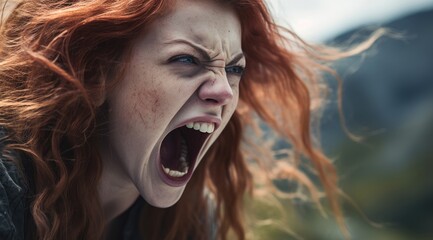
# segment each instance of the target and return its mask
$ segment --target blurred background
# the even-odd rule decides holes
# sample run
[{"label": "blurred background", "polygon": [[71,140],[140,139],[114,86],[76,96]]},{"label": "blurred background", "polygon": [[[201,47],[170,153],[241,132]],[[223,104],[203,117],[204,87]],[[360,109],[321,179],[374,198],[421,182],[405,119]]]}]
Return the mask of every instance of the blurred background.
[{"label": "blurred background", "polygon": [[[337,82],[329,76],[331,91],[321,123],[321,139],[324,151],[334,160],[341,178],[341,187],[354,202],[344,201],[343,206],[347,223],[353,239],[392,240],[433,240],[433,0],[354,0],[350,1],[338,0],[268,0],[269,7],[281,25],[288,27],[309,42],[336,45],[345,45],[361,41],[370,35],[374,29],[385,27],[399,33],[404,38],[382,37],[365,53],[338,62],[334,65],[343,81],[343,110],[349,130],[364,139],[360,143],[349,139],[342,129],[338,111],[336,92]],[[280,209],[275,209],[265,204],[256,203],[255,207],[257,214],[265,219],[274,215],[281,216],[281,223],[285,229],[265,224],[254,232],[259,239],[294,239],[321,240],[344,239],[331,216],[323,217],[313,203],[295,201],[289,204],[282,201],[288,213],[287,217],[282,215]]]}]

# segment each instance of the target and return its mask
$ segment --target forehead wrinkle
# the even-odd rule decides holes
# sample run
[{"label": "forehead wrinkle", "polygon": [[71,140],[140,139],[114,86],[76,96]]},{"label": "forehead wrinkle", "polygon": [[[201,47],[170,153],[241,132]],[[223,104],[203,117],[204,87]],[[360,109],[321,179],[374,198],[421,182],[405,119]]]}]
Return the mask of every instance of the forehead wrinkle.
[{"label": "forehead wrinkle", "polygon": [[192,40],[198,43],[199,43],[205,47],[208,48],[211,53],[215,53],[217,49],[216,47],[216,43],[220,38],[218,31],[214,29],[206,29],[200,30],[202,29],[197,27],[195,28],[190,28],[190,32],[191,34]]},{"label": "forehead wrinkle", "polygon": [[161,42],[164,44],[162,45],[176,45],[180,44],[183,45],[187,45],[193,48],[199,52],[200,52],[201,55],[203,55],[210,60],[212,55],[214,55],[214,52],[210,49],[201,44],[195,42],[187,39],[181,38],[175,38]]},{"label": "forehead wrinkle", "polygon": [[[161,41],[164,45],[177,44],[185,44],[190,46],[199,51],[201,55],[208,57],[204,60],[218,60],[229,61],[236,51],[232,53],[231,48],[237,48],[238,43],[233,41],[233,36],[237,31],[234,29],[224,29],[225,25],[221,26],[222,23],[213,21],[210,25],[215,27],[209,27],[209,25],[204,26],[200,24],[178,28],[170,31],[162,31]],[[190,21],[198,16],[192,16],[187,19]],[[243,52],[239,45],[239,51]],[[193,20],[197,21],[199,20],[195,19]]]},{"label": "forehead wrinkle", "polygon": [[[160,28],[163,33],[162,40],[182,38],[193,45],[197,45],[209,55],[211,59],[220,58],[229,61],[232,56],[239,51],[242,51],[240,42],[236,42],[240,33],[240,23],[237,14],[231,5],[224,2],[211,0],[207,1],[197,0],[189,0],[179,1],[175,1],[174,11],[170,12],[167,18],[162,21],[171,29],[164,27]],[[197,7],[203,6],[209,11],[204,11]],[[177,24],[182,23],[181,26]]]},{"label": "forehead wrinkle", "polygon": [[[210,63],[220,61],[225,62],[227,58],[228,59],[230,54],[229,53],[230,51],[228,45],[223,43],[227,41],[215,41],[215,45],[214,43],[212,47],[207,47],[202,44],[186,39],[182,38],[178,38],[176,39],[172,39],[161,42],[165,45],[170,45],[183,44],[188,45],[196,50],[202,55],[206,58],[204,62]],[[222,47],[224,45],[228,46],[226,48]],[[218,42],[222,42],[219,45]]]}]

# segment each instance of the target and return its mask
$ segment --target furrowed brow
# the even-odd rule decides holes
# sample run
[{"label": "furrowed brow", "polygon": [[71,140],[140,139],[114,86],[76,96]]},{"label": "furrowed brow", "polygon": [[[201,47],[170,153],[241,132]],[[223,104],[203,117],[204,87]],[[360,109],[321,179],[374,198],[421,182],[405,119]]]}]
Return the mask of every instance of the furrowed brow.
[{"label": "furrowed brow", "polygon": [[236,64],[237,63],[241,60],[244,59],[244,54],[242,53],[240,53],[236,55],[228,64],[229,66],[232,65]]},{"label": "furrowed brow", "polygon": [[181,39],[176,39],[163,43],[168,45],[173,44],[183,44],[188,45],[191,47],[201,55],[205,61],[211,61],[211,58],[207,50],[201,46],[197,44],[191,42],[187,40]]}]

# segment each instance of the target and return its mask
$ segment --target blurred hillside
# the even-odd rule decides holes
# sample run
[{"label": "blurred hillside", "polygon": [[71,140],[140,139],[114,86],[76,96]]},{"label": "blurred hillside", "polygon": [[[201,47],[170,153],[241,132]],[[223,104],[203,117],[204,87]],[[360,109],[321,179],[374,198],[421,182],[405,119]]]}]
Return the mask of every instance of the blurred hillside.
[{"label": "blurred hillside", "polygon": [[[343,202],[345,217],[354,240],[433,240],[433,41],[433,10],[426,10],[393,21],[383,25],[370,28],[359,28],[341,35],[327,42],[332,45],[345,46],[359,42],[365,39],[372,33],[371,29],[384,27],[397,34],[390,34],[381,38],[366,53],[337,62],[335,67],[343,81],[343,112],[350,132],[362,137],[362,141],[352,141],[342,129],[337,104],[337,82],[332,77],[328,77],[331,90],[328,103],[325,109],[320,127],[322,147],[329,157],[335,160],[341,180],[341,187],[354,203],[349,200]],[[258,239],[283,239],[334,240],[343,238],[332,218],[324,218],[313,204],[295,201],[290,204],[282,203],[291,216],[284,217],[287,231],[272,227],[265,227],[256,231]],[[282,212],[265,205],[254,206],[260,216],[279,216]],[[289,147],[283,142],[278,142],[276,148]]]},{"label": "blurred hillside", "polygon": [[[346,210],[350,221],[354,239],[433,239],[433,74],[433,10],[427,10],[391,22],[383,26],[404,36],[402,38],[384,37],[364,54],[337,63],[336,67],[340,75],[344,79],[343,90],[343,111],[350,131],[365,139],[358,143],[348,139],[347,135],[341,130],[335,98],[336,83],[330,80],[333,85],[333,101],[327,106],[321,126],[323,146],[328,155],[335,159],[342,178],[342,187],[354,200],[371,220],[382,224],[383,228],[375,228],[363,222],[353,208],[348,205]],[[329,42],[333,44],[345,44],[365,39],[369,32],[364,29],[357,29],[340,36]],[[317,239],[331,239],[324,237],[317,237]]]}]

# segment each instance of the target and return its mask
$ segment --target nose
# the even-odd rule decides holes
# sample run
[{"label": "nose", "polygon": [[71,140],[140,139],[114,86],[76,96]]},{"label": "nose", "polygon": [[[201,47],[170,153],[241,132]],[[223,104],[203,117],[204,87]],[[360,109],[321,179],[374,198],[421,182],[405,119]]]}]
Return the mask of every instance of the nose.
[{"label": "nose", "polygon": [[198,95],[200,99],[204,101],[208,104],[217,105],[226,105],[229,101],[233,99],[233,91],[230,85],[225,73],[217,72],[210,72],[210,75],[204,83],[200,87],[198,91]]}]

